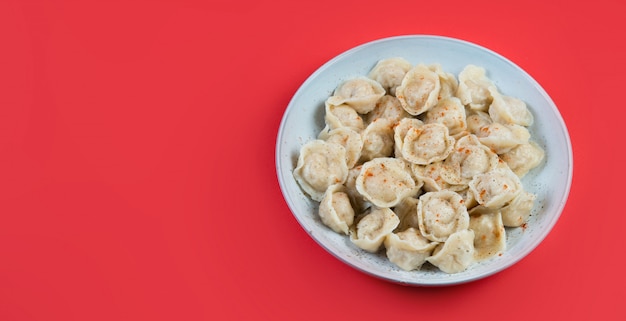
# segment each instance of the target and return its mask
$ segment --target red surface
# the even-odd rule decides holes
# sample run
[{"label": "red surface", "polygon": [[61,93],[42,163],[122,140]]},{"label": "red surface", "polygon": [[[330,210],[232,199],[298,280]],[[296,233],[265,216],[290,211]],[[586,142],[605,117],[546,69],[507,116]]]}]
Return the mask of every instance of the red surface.
[{"label": "red surface", "polygon": [[[626,73],[625,10],[615,1],[572,2],[520,1],[515,4],[499,1],[314,1],[20,1],[3,0],[0,9],[0,320],[379,320],[393,318],[451,320],[527,320],[531,318],[567,320],[626,320],[626,266],[623,257],[625,219],[623,206],[624,154],[614,150],[623,144],[623,80]],[[435,34],[460,38],[491,48],[517,63],[539,81],[557,104],[570,131],[575,159],[574,181],[565,211],[551,234],[535,251],[511,268],[483,280],[448,288],[411,288],[388,283],[351,269],[317,246],[294,219],[281,195],[274,168],[275,140],[282,114],[299,85],[323,63],[351,47],[379,38],[407,34]]]}]

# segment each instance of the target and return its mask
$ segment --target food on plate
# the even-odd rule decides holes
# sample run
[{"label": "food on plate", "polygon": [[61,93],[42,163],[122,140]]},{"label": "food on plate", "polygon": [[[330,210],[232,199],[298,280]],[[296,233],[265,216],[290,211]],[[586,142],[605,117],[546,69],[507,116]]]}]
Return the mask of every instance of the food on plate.
[{"label": "food on plate", "polygon": [[532,213],[537,196],[524,188],[522,178],[544,162],[545,151],[533,138],[528,128],[534,123],[534,116],[522,98],[502,94],[482,66],[467,65],[457,76],[448,72],[439,64],[412,63],[399,56],[379,60],[366,76],[356,76],[341,82],[325,102],[324,127],[315,139],[305,142],[301,148],[293,174],[302,191],[319,204],[318,215],[322,223],[335,233],[346,235],[353,246],[376,255],[383,255],[401,270],[414,271],[429,265],[447,273],[459,273],[469,268],[475,263],[502,255],[506,250],[507,230],[524,226]]}]

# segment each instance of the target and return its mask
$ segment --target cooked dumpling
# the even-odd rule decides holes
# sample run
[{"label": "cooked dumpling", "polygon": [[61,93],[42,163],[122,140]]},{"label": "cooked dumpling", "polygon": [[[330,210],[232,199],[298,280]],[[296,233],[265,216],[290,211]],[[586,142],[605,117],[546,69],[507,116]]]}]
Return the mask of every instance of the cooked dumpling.
[{"label": "cooked dumpling", "polygon": [[419,224],[417,214],[417,205],[419,200],[414,197],[406,197],[399,202],[393,209],[394,213],[400,218],[400,222],[397,228],[398,231],[402,231],[411,228],[419,228]]},{"label": "cooked dumpling", "polygon": [[490,148],[499,155],[507,152],[517,146],[529,142],[530,134],[527,128],[516,124],[509,124],[507,125],[494,122],[484,127],[482,127],[477,135],[480,142]]},{"label": "cooked dumpling", "polygon": [[336,105],[330,104],[326,101],[325,108],[325,121],[327,129],[325,130],[330,130],[343,127],[349,127],[354,129],[359,132],[365,128],[364,122],[361,116],[351,107],[345,104]]},{"label": "cooked dumpling", "polygon": [[320,203],[318,212],[322,222],[334,231],[340,233],[348,235],[350,226],[353,224],[355,213],[350,201],[348,194],[345,191],[345,187],[340,184],[334,184],[327,189]]},{"label": "cooked dumpling", "polygon": [[344,147],[346,151],[346,163],[349,169],[350,168],[354,167],[361,155],[361,151],[363,147],[362,135],[348,127],[341,127],[328,131],[324,130],[319,134],[318,138],[326,141],[330,143],[335,143]]},{"label": "cooked dumpling", "polygon": [[412,128],[408,130],[404,138],[401,153],[402,157],[412,163],[420,165],[425,165],[444,160],[452,151],[455,142],[454,138],[449,135],[447,126],[437,123],[426,124],[418,128]]},{"label": "cooked dumpling", "polygon": [[425,124],[422,121],[416,118],[404,118],[399,121],[394,128],[394,153],[396,158],[402,158],[402,147],[404,143],[404,139],[406,135],[409,130],[415,128],[419,128]]},{"label": "cooked dumpling", "polygon": [[407,164],[402,160],[393,158],[377,158],[363,164],[361,171],[356,180],[356,189],[370,202],[379,207],[392,207],[398,204],[404,198],[416,194],[421,186],[416,184],[411,174]]},{"label": "cooked dumpling", "polygon": [[499,160],[498,155],[493,152],[487,147],[481,143],[475,135],[471,134],[461,138],[456,142],[455,147],[451,154],[446,158],[445,163],[454,175],[450,175],[442,177],[450,184],[459,184],[466,185],[477,175],[485,173],[496,168]]},{"label": "cooked dumpling", "polygon": [[379,60],[372,70],[370,72],[368,76],[382,85],[389,95],[395,95],[396,88],[401,84],[406,73],[412,68],[412,64],[405,59],[398,57],[390,58]]},{"label": "cooked dumpling", "polygon": [[530,215],[536,199],[536,195],[526,191],[522,191],[506,206],[501,209],[503,224],[508,227],[518,227],[525,223],[528,219]]},{"label": "cooked dumpling", "polygon": [[356,180],[362,169],[362,165],[358,165],[348,170],[348,175],[344,184],[346,193],[350,198],[351,202],[356,213],[362,213],[366,209],[372,205],[360,194],[356,188]]},{"label": "cooked dumpling", "polygon": [[384,242],[387,258],[393,263],[402,269],[408,271],[419,269],[430,255],[438,243],[430,241],[422,236],[418,230],[414,228],[409,228],[401,232],[388,234]]},{"label": "cooked dumpling", "polygon": [[471,111],[467,116],[466,123],[467,121],[467,129],[471,134],[478,135],[481,133],[481,129],[488,126],[493,122],[489,115],[485,112],[479,111]]},{"label": "cooked dumpling", "polygon": [[458,180],[458,176],[453,169],[441,162],[436,162],[428,165],[422,165],[412,164],[411,169],[414,176],[419,180],[423,182],[424,191],[431,192],[445,190],[459,191],[468,187],[466,185],[460,184],[448,183]]},{"label": "cooked dumpling", "polygon": [[469,187],[478,203],[491,209],[497,209],[502,207],[515,198],[523,189],[520,179],[509,169],[500,167],[486,173],[478,175],[469,182]]},{"label": "cooked dumpling", "polygon": [[453,136],[460,134],[465,131],[467,127],[466,122],[466,117],[465,108],[461,103],[459,99],[455,97],[448,97],[440,100],[437,105],[428,111],[425,115],[424,121],[426,124],[433,123],[438,123],[447,127],[450,135]]},{"label": "cooked dumpling", "polygon": [[487,110],[493,99],[488,89],[489,87],[493,86],[492,81],[486,76],[486,72],[484,68],[473,65],[467,65],[461,72],[459,75],[459,83],[456,95],[464,105],[469,106],[471,109],[476,110],[487,111]]},{"label": "cooked dumpling", "polygon": [[299,184],[303,191],[310,195],[312,199],[319,202],[322,198],[327,188],[334,184],[341,184],[345,182],[348,172],[348,168],[346,164],[345,148],[340,145],[326,142],[322,140],[312,140],[303,145],[301,149],[296,168],[294,170],[294,177]]},{"label": "cooked dumpling", "polygon": [[514,97],[503,95],[497,91],[496,87],[494,86],[488,88],[493,100],[489,107],[488,112],[493,121],[505,124],[515,124],[523,126],[528,126],[532,125],[534,119],[532,114],[522,100]]},{"label": "cooked dumpling", "polygon": [[423,236],[432,241],[439,242],[445,242],[451,234],[464,229],[467,229],[469,225],[469,216],[462,197],[457,193],[447,190],[443,190],[436,192],[430,192],[420,195],[417,210],[419,229]]},{"label": "cooked dumpling", "polygon": [[379,99],[385,95],[385,89],[376,81],[366,77],[357,77],[346,81],[339,85],[335,90],[333,96],[328,98],[327,102],[335,106],[343,104],[349,105],[361,114],[366,114],[374,109]]},{"label": "cooked dumpling", "polygon": [[474,257],[476,261],[480,261],[485,260],[503,253],[506,248],[506,232],[503,224],[501,212],[490,210],[484,207],[480,206],[470,210],[470,224],[469,229],[475,233],[474,242],[475,253]]},{"label": "cooked dumpling", "polygon": [[389,119],[379,118],[368,125],[362,133],[363,147],[361,151],[361,162],[368,161],[380,157],[388,157],[393,155],[394,147],[394,138],[393,123]]},{"label": "cooked dumpling", "polygon": [[372,208],[370,211],[359,217],[355,229],[350,230],[350,239],[355,245],[364,250],[370,252],[377,252],[383,243],[386,237],[396,228],[399,223],[399,219],[391,209],[387,208]]},{"label": "cooked dumpling", "polygon": [[501,159],[506,162],[512,171],[521,178],[527,174],[531,170],[539,165],[543,161],[545,154],[542,148],[533,141],[526,143],[520,144],[513,148],[509,151],[501,155]]},{"label": "cooked dumpling", "polygon": [[468,229],[455,232],[451,235],[446,242],[437,246],[434,251],[432,256],[426,260],[446,273],[458,273],[467,269],[474,262],[474,232]]},{"label": "cooked dumpling", "polygon": [[404,109],[411,115],[418,115],[428,110],[437,104],[439,94],[441,87],[439,75],[435,72],[431,70],[425,64],[419,64],[407,72],[401,84],[396,90],[396,96],[400,101]]},{"label": "cooked dumpling", "polygon": [[439,100],[444,99],[451,97],[455,95],[458,88],[458,82],[456,78],[453,73],[446,72],[442,69],[441,65],[436,63],[437,64],[432,64],[428,66],[430,70],[436,72],[439,77],[441,87],[438,98]]},{"label": "cooked dumpling", "polygon": [[411,116],[403,108],[400,102],[396,97],[388,95],[384,95],[378,102],[374,110],[367,114],[367,121],[370,123],[375,120],[379,118],[385,118],[391,120],[393,124],[397,124],[401,120],[405,118]]}]

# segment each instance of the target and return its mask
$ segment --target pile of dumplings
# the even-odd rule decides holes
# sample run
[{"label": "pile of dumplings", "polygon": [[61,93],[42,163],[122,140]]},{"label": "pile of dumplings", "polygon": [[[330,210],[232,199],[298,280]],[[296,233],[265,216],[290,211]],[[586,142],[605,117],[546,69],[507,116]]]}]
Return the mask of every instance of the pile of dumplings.
[{"label": "pile of dumplings", "polygon": [[533,123],[534,117],[523,101],[500,92],[482,66],[468,65],[456,76],[443,70],[440,64],[412,64],[402,57],[380,59],[368,75],[351,78],[340,84],[325,102],[325,127],[316,139],[306,142],[301,148],[293,174],[300,187],[310,198],[319,203],[319,216],[323,224],[337,233],[345,234],[356,247],[372,253],[384,252],[389,261],[405,271],[417,270],[428,263],[447,273],[461,273],[474,263],[500,255],[506,250],[506,227],[519,227],[525,224],[535,204],[536,195],[525,190],[520,179],[543,162],[545,152],[532,138],[528,128]]}]

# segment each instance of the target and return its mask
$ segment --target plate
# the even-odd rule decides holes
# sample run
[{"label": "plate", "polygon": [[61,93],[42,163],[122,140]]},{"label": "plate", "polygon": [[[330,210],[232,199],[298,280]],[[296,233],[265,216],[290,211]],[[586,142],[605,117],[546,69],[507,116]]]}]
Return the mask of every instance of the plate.
[{"label": "plate", "polygon": [[[283,116],[278,133],[276,145],[276,168],[278,179],[285,201],[302,228],[321,246],[334,256],[357,270],[382,279],[407,285],[422,286],[434,286],[458,284],[480,279],[508,268],[526,256],[542,242],[559,219],[567,200],[572,180],[573,162],[571,143],[566,126],[555,104],[543,88],[526,72],[505,57],[486,48],[463,40],[432,35],[412,35],[380,39],[353,48],[330,60],[313,73],[301,86],[293,96]],[[293,177],[300,149],[304,143],[316,138],[324,126],[324,102],[341,82],[355,77],[367,75],[379,59],[401,57],[412,63],[440,64],[444,71],[457,75],[467,64],[474,64],[485,68],[488,76],[502,93],[523,100],[534,115],[534,124],[528,128],[533,138],[545,151],[545,158],[542,164],[523,177],[522,181],[526,190],[537,195],[536,202],[528,222],[524,228],[507,228],[507,248],[503,255],[473,264],[465,271],[449,275],[427,264],[419,271],[404,271],[388,261],[383,252],[376,254],[363,251],[352,244],[348,237],[334,232],[322,224],[317,213],[318,204],[305,195]]]}]

